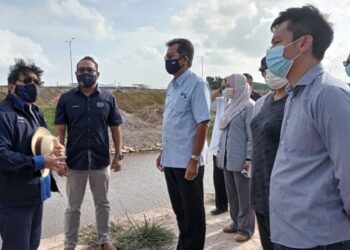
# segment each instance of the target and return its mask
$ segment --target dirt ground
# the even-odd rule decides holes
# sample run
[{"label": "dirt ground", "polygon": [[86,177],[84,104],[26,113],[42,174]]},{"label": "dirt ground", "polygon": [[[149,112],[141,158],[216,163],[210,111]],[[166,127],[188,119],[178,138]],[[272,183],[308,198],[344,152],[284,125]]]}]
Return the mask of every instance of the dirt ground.
[{"label": "dirt ground", "polygon": [[[207,201],[205,205],[207,229],[206,235],[205,250],[261,250],[259,235],[256,227],[253,237],[248,241],[243,243],[239,243],[234,240],[235,234],[226,234],[222,232],[222,228],[226,225],[230,223],[229,213],[225,213],[215,216],[211,215],[210,212],[214,207],[214,203],[211,201]],[[176,219],[170,206],[166,206],[130,216],[129,217],[137,221],[142,221],[146,215],[146,217],[173,230],[176,235],[178,234]],[[39,250],[59,250],[63,249],[63,244],[64,236],[63,234],[42,240]],[[95,250],[86,246],[81,245],[76,248],[76,250]],[[128,218],[117,220],[121,223],[125,223]],[[176,238],[173,245],[169,249],[176,249]]]},{"label": "dirt ground", "polygon": [[122,126],[123,140],[125,146],[133,148],[137,151],[140,149],[145,149],[153,147],[161,142],[161,131],[162,115],[162,111],[152,111],[132,114],[122,111],[122,115],[124,122]]}]

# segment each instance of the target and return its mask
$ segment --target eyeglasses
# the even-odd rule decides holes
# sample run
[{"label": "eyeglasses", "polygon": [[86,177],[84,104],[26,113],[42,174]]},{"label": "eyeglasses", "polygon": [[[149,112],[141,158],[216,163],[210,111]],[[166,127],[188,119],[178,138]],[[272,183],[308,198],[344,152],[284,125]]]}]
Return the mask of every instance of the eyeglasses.
[{"label": "eyeglasses", "polygon": [[23,80],[18,79],[18,81],[23,82],[25,84],[31,84],[33,83],[37,85],[39,85],[42,83],[36,78],[34,78],[30,76],[25,76]]},{"label": "eyeglasses", "polygon": [[90,67],[79,67],[77,70],[78,74],[82,74],[86,72],[89,74],[95,74],[96,72],[96,70],[94,68]]},{"label": "eyeglasses", "polygon": [[345,67],[350,64],[350,60],[346,60],[348,61],[343,61],[343,63],[344,67]]}]

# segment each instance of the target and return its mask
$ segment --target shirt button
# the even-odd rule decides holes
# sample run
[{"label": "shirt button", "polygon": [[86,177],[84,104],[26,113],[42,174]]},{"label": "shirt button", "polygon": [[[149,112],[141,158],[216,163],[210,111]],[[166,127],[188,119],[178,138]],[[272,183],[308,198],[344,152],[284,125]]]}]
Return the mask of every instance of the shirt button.
[{"label": "shirt button", "polygon": [[284,143],[284,141],[282,139],[280,143],[282,146]]},{"label": "shirt button", "polygon": [[89,127],[88,129],[87,129],[89,133],[90,131]]}]

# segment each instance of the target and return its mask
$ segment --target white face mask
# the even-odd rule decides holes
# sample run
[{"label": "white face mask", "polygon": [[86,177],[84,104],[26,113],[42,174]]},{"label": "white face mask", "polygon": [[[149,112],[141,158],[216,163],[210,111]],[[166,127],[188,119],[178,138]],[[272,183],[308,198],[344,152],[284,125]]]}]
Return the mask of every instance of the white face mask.
[{"label": "white face mask", "polygon": [[228,99],[233,99],[234,97],[234,93],[233,88],[229,87],[226,87],[222,92],[222,96]]},{"label": "white face mask", "polygon": [[281,88],[285,86],[288,82],[289,81],[285,78],[282,78],[275,75],[269,70],[267,69],[266,71],[265,80],[267,84],[271,89],[276,90]]}]

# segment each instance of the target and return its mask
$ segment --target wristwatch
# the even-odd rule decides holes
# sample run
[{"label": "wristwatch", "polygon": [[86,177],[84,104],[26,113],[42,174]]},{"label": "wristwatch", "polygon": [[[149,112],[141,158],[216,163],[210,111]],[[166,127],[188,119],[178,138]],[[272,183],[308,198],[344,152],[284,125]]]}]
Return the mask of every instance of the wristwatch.
[{"label": "wristwatch", "polygon": [[200,158],[200,155],[196,155],[192,154],[190,158],[195,161],[198,162],[199,162]]},{"label": "wristwatch", "polygon": [[122,154],[118,154],[120,155],[115,155],[115,159],[119,160],[120,161],[124,159],[124,155]]}]

